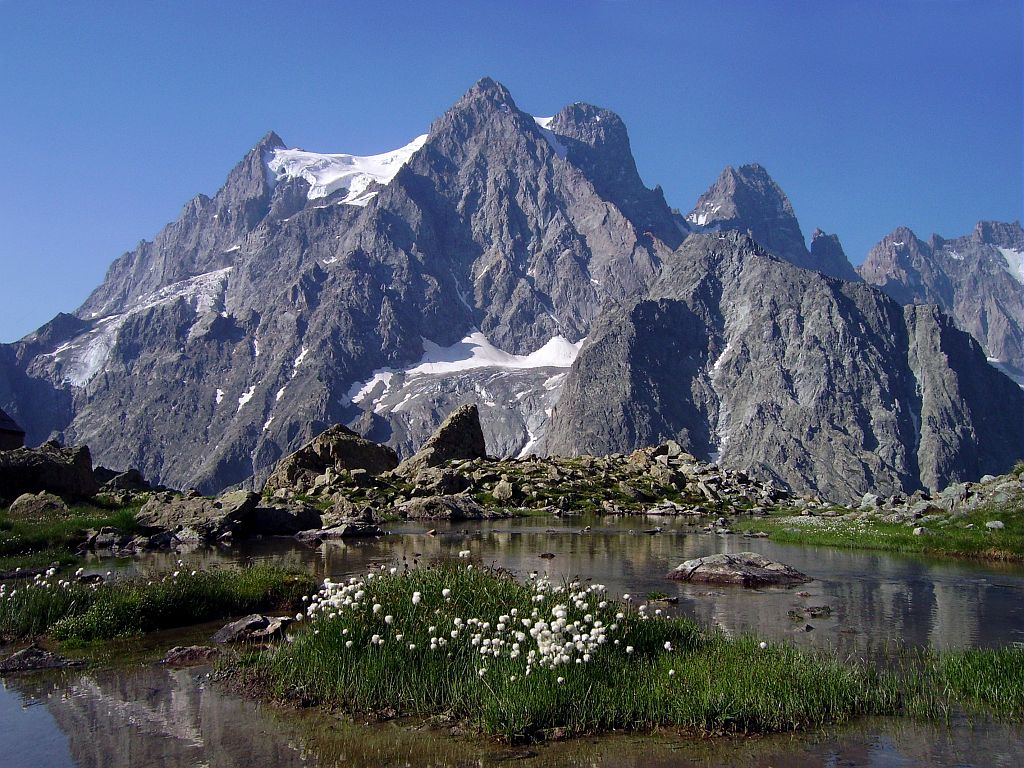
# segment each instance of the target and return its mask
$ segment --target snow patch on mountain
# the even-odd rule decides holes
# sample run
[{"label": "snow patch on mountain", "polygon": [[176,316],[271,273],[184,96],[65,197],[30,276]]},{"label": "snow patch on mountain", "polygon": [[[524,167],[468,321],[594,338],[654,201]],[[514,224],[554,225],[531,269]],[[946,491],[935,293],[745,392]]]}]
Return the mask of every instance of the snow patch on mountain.
[{"label": "snow patch on mountain", "polygon": [[583,341],[573,343],[561,336],[555,336],[537,350],[527,355],[517,355],[503,351],[492,345],[482,332],[475,330],[451,346],[442,346],[428,339],[423,339],[424,354],[418,363],[403,371],[387,368],[376,370],[367,381],[354,383],[348,394],[349,401],[359,405],[372,394],[374,404],[379,403],[389,392],[396,373],[403,382],[412,377],[431,375],[448,375],[475,369],[489,368],[506,369],[569,368],[576,359]]},{"label": "snow patch on mountain", "polygon": [[1000,247],[999,250],[1005,261],[1009,272],[1019,283],[1024,284],[1024,251]]},{"label": "snow patch on mountain", "polygon": [[567,149],[565,145],[553,131],[548,128],[554,117],[534,117],[534,120],[540,129],[546,140],[558,157],[565,159],[567,155]]},{"label": "snow patch on mountain", "polygon": [[277,182],[298,177],[304,179],[310,186],[307,196],[310,200],[326,197],[343,189],[347,193],[340,202],[364,207],[376,192],[367,189],[374,183],[385,185],[391,181],[401,168],[426,141],[427,135],[423,134],[399,149],[371,156],[360,156],[343,153],[329,154],[309,152],[299,149],[276,149],[268,162],[268,166],[276,175]]},{"label": "snow patch on mountain", "polygon": [[197,315],[212,311],[222,311],[228,278],[233,267],[226,268],[199,275],[171,284],[141,298],[124,312],[97,319],[90,330],[63,344],[52,352],[40,357],[49,357],[60,364],[60,373],[64,382],[77,387],[84,387],[105,368],[111,352],[117,342],[119,331],[131,317],[158,306],[182,300],[186,301]]}]

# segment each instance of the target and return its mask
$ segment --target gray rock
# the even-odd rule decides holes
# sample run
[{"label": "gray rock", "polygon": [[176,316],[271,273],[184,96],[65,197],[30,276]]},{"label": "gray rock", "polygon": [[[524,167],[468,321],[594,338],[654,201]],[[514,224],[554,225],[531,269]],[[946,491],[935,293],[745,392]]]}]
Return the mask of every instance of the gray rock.
[{"label": "gray rock", "polygon": [[295,620],[290,617],[268,617],[258,614],[252,614],[225,625],[211,637],[211,641],[220,644],[265,639],[276,635]]},{"label": "gray rock", "polygon": [[922,536],[929,535],[930,533],[929,529],[923,526],[919,526],[914,528],[912,532],[913,536]]},{"label": "gray rock", "polygon": [[992,520],[985,523],[986,528],[992,530],[1002,530],[1005,528],[1005,524],[1001,521],[997,520]]},{"label": "gray rock", "polygon": [[431,437],[416,454],[401,463],[396,471],[406,476],[413,475],[423,468],[439,466],[458,459],[486,458],[486,447],[479,419],[479,410],[475,404],[467,404],[458,408],[449,415]]},{"label": "gray rock", "polygon": [[280,504],[263,501],[241,520],[238,532],[240,536],[291,536],[302,531],[320,528],[323,524],[322,516],[316,508],[297,502]]},{"label": "gray rock", "polygon": [[364,439],[348,428],[339,424],[330,427],[304,446],[278,463],[264,486],[264,491],[273,491],[284,488],[300,493],[306,493],[329,482],[330,477],[356,470],[363,470],[374,475],[393,469],[398,465],[397,455],[392,449]]},{"label": "gray rock", "polygon": [[436,496],[413,499],[397,506],[394,510],[401,516],[408,519],[446,519],[455,520],[478,519],[493,517],[501,517],[505,515],[483,507],[470,497],[461,495],[452,496]]},{"label": "gray rock", "polygon": [[46,669],[75,667],[84,665],[81,661],[71,660],[43,649],[33,644],[0,661],[0,674]]},{"label": "gray rock", "polygon": [[686,561],[669,573],[668,578],[679,581],[685,581],[697,583],[733,584],[751,587],[798,584],[813,581],[810,577],[785,564],[773,561],[757,553],[745,552],[733,554],[717,554]]},{"label": "gray rock", "polygon": [[377,524],[356,520],[340,521],[332,526],[319,529],[312,529],[299,532],[294,536],[297,540],[305,544],[314,544],[322,541],[351,538],[359,538],[383,536],[385,532]]},{"label": "gray rock", "polygon": [[193,497],[177,495],[169,492],[155,494],[145,503],[136,516],[136,521],[140,528],[147,532],[171,531],[181,542],[215,540],[243,529],[247,520],[257,507],[261,498],[253,492],[239,491],[226,494],[216,500],[198,496]]},{"label": "gray rock", "polygon": [[21,448],[0,452],[0,498],[15,499],[22,494],[46,491],[63,497],[76,498],[86,498],[95,495],[99,489],[92,473],[92,460],[88,446],[66,447],[52,441],[35,448]]},{"label": "gray rock", "polygon": [[185,667],[208,664],[221,654],[220,649],[210,646],[194,646],[176,646],[170,649],[158,663],[172,667]]},{"label": "gray rock", "polygon": [[22,494],[11,504],[10,513],[12,517],[25,519],[53,517],[70,514],[68,506],[60,497],[42,490],[37,494]]}]

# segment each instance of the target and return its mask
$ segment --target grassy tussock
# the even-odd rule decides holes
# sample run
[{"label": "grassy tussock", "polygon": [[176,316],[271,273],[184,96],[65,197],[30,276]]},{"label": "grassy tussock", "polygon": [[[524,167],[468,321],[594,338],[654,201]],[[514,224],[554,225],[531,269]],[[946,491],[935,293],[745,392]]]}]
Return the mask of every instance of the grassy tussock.
[{"label": "grassy tussock", "polygon": [[6,563],[5,567],[38,563],[40,556],[52,558],[49,562],[65,560],[75,546],[84,540],[86,531],[108,526],[117,528],[123,532],[130,533],[136,530],[135,516],[139,506],[110,509],[92,505],[78,505],[71,507],[68,515],[49,515],[37,517],[12,516],[8,510],[0,511],[0,563]]},{"label": "grassy tussock", "polygon": [[87,641],[135,635],[149,631],[190,625],[257,611],[284,609],[293,610],[314,584],[310,577],[268,567],[255,567],[246,569],[191,572],[181,571],[154,581],[116,582],[98,585],[81,584],[75,581],[58,580],[52,574],[28,584],[0,586],[0,634],[19,637],[47,634],[62,640]]},{"label": "grassy tussock", "polygon": [[[817,657],[788,645],[762,644],[752,638],[731,639],[684,619],[654,617],[584,585],[521,584],[504,575],[464,566],[446,565],[399,575],[387,573],[355,585],[346,595],[336,588],[320,595],[319,604],[294,642],[249,659],[250,669],[272,692],[359,711],[442,717],[470,722],[482,732],[513,740],[538,738],[556,729],[569,734],[669,726],[704,732],[770,732],[812,727],[864,714],[886,714],[899,710],[903,696],[896,681],[858,666]],[[558,636],[568,644],[602,626],[604,639],[588,650],[587,640],[560,654],[558,662],[544,664],[539,643],[522,621],[543,622],[548,632],[561,609],[566,609],[565,621],[578,627]]]}]

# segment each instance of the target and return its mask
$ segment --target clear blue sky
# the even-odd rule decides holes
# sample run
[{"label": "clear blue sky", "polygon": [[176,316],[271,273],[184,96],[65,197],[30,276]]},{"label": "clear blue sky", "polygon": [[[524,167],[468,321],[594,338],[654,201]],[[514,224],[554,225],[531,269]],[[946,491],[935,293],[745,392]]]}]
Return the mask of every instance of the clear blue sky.
[{"label": "clear blue sky", "polygon": [[397,147],[419,133],[483,74],[507,84],[520,107],[536,115],[550,115],[567,103],[586,101],[618,111],[628,125],[640,172],[648,185],[661,184],[670,203],[686,211],[726,165],[760,161],[789,194],[807,236],[816,226],[838,234],[855,264],[875,242],[898,225],[951,236],[968,232],[978,218],[1015,219],[1022,217],[1022,0],[894,0],[887,2],[540,0],[533,2],[187,2],[48,2],[44,0],[0,0],[0,144],[4,157],[0,188],[0,341],[13,340],[83,301],[116,256],[154,235],[197,192],[214,193],[232,166],[267,130],[275,129],[289,145],[313,150],[373,153]]}]

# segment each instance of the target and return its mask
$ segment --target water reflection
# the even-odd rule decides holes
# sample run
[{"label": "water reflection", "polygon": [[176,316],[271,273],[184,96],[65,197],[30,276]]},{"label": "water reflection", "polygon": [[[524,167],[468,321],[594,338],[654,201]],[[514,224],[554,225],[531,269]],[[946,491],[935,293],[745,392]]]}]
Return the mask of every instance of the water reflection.
[{"label": "water reflection", "polygon": [[[775,544],[767,540],[706,534],[668,527],[664,519],[541,520],[527,519],[437,525],[433,536],[422,525],[398,524],[391,526],[392,534],[379,539],[328,542],[312,550],[285,539],[250,542],[227,549],[201,548],[184,554],[152,554],[117,565],[122,572],[149,577],[174,569],[180,556],[188,567],[224,567],[246,562],[271,562],[335,578],[360,573],[377,563],[420,564],[453,557],[465,547],[485,562],[524,574],[535,570],[556,579],[582,577],[608,585],[614,595],[630,593],[641,598],[655,591],[679,598],[676,606],[663,609],[684,613],[733,633],[752,632],[767,637],[874,658],[898,643],[931,647],[995,646],[1024,641],[1024,569],[900,555]],[[679,584],[665,579],[665,574],[683,560],[717,552],[740,552],[748,549],[790,564],[816,579],[800,588],[749,589]],[[828,606],[832,613],[811,617],[808,608]],[[659,523],[668,530],[654,536],[642,532]],[[548,561],[537,556],[546,551],[556,556]],[[94,570],[106,570],[111,564],[101,561]]]},{"label": "water reflection", "polygon": [[345,721],[317,712],[289,712],[243,700],[208,682],[202,670],[173,671],[152,667],[127,670],[9,678],[0,691],[0,726],[5,734],[3,764],[8,768],[77,766],[81,768],[127,768],[213,766],[224,768],[324,766],[494,766],[512,764],[540,768],[580,768],[584,766],[636,768],[732,766],[874,766],[1019,766],[1024,760],[1024,742],[1019,728],[998,725],[938,727],[892,721],[864,721],[850,728],[819,733],[748,739],[689,740],[669,735],[625,735],[522,748],[504,746],[476,738],[454,737],[443,731],[406,723],[367,725]]}]

